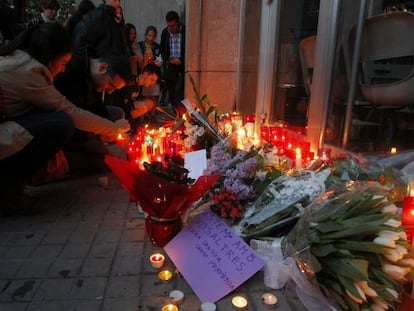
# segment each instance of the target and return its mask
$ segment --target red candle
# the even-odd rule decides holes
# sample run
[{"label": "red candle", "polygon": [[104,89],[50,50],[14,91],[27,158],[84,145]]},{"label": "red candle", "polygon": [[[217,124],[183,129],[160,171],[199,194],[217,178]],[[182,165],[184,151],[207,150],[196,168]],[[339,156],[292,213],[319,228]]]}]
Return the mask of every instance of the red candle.
[{"label": "red candle", "polygon": [[406,233],[407,231],[407,240],[412,241],[414,233],[414,183],[413,181],[409,181],[407,191],[407,196],[403,198],[402,214],[401,221],[403,226],[407,226]]}]

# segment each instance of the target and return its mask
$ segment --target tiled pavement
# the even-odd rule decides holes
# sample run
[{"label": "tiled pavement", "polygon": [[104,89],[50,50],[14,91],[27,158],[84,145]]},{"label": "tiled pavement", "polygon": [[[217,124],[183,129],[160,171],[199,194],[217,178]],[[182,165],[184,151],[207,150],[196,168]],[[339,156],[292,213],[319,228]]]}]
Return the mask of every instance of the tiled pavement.
[{"label": "tiled pavement", "polygon": [[[137,213],[136,205],[129,201],[128,193],[122,188],[114,176],[109,175],[109,186],[103,187],[98,181],[101,175],[71,177],[45,186],[28,188],[34,199],[35,215],[16,218],[0,218],[0,311],[7,311],[127,311],[138,310],[159,311],[168,301],[168,294],[175,289],[183,291],[185,295],[184,301],[180,306],[180,310],[199,311],[200,301],[182,277],[178,273],[167,283],[160,281],[157,276],[158,271],[151,267],[148,259],[150,254],[157,250],[147,239],[144,228],[144,218],[142,214]],[[303,307],[285,292],[272,290],[263,286],[263,273],[259,272],[235,291],[247,296],[249,301],[249,310],[264,310],[260,298],[263,293],[270,291],[279,297],[278,310],[303,310]],[[217,302],[217,310],[232,310],[231,301],[232,294]],[[167,259],[167,267],[173,264]]]}]

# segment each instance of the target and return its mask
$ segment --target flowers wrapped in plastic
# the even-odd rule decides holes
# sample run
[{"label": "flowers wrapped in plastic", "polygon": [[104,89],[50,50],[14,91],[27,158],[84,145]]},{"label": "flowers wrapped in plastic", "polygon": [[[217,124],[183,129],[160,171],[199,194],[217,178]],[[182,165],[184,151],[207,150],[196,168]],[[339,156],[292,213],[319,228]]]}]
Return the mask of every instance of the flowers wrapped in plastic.
[{"label": "flowers wrapped in plastic", "polygon": [[[265,268],[265,283],[274,288],[284,286],[289,277],[295,282],[297,294],[304,304],[310,310],[331,308],[349,310],[396,310],[402,283],[414,265],[414,261],[409,254],[411,247],[407,240],[395,205],[387,200],[388,189],[374,182],[350,182],[348,191],[339,195],[327,193],[308,207],[291,232],[284,237],[280,243],[272,245],[255,239],[252,243],[259,253],[268,258]],[[290,271],[283,281],[279,278],[279,271]]]},{"label": "flowers wrapped in plastic", "polygon": [[187,211],[196,200],[203,196],[208,189],[215,183],[220,175],[206,175],[199,177],[194,184],[183,183],[182,174],[173,180],[158,176],[151,172],[145,170],[141,170],[127,161],[113,156],[106,156],[105,161],[114,173],[120,180],[124,188],[129,191],[130,195],[142,208],[147,215],[146,220],[146,230],[152,243],[157,246],[162,247],[172,239],[180,230],[182,226],[181,215]]}]

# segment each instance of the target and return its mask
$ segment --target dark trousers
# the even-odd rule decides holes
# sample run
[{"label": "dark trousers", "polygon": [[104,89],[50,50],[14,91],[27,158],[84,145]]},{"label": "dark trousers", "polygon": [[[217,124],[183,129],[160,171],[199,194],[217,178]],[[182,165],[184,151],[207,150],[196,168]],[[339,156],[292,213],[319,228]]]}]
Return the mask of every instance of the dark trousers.
[{"label": "dark trousers", "polygon": [[162,102],[168,96],[169,101],[173,107],[177,107],[184,98],[184,74],[182,66],[176,66],[169,63],[165,68],[163,78],[164,80],[162,94]]},{"label": "dark trousers", "polygon": [[0,170],[2,179],[10,179],[14,180],[19,179],[23,179],[30,176],[37,169],[44,164],[64,146],[70,139],[74,131],[74,127],[71,119],[65,112],[40,112],[42,113],[31,114],[12,119],[23,127],[33,135],[33,139],[21,150],[17,153],[0,161]]}]

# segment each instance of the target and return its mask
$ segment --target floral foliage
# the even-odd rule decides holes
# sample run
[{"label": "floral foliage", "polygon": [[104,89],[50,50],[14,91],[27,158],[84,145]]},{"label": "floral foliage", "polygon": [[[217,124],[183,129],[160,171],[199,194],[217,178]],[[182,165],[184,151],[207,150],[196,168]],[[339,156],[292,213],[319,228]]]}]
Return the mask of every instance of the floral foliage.
[{"label": "floral foliage", "polygon": [[296,256],[304,270],[311,278],[315,277],[318,283],[340,308],[346,310],[361,310],[365,309],[378,310],[395,310],[399,297],[400,282],[404,281],[407,274],[414,265],[414,260],[409,256],[410,246],[406,239],[406,235],[401,225],[400,217],[397,213],[397,207],[386,199],[387,190],[377,183],[367,182],[363,184],[354,183],[352,189],[346,193],[318,200],[310,207],[306,211],[294,228],[287,236],[288,246],[286,250],[286,256]]},{"label": "floral foliage", "polygon": [[243,217],[243,213],[244,207],[240,200],[240,197],[234,194],[232,190],[226,190],[219,193],[214,194],[213,199],[214,203],[211,207],[211,210],[222,218],[225,219],[229,219],[233,222]]}]

